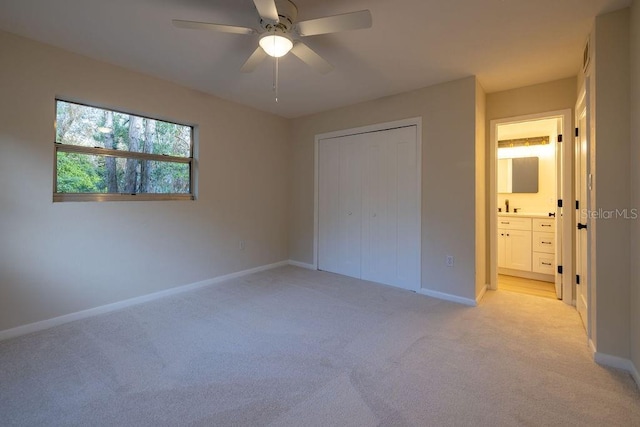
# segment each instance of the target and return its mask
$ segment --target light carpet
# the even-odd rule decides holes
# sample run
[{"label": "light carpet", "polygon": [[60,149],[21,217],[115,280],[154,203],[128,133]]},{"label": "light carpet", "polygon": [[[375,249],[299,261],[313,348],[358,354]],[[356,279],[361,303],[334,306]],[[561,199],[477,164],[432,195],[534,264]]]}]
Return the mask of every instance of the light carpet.
[{"label": "light carpet", "polygon": [[504,426],[521,425],[640,426],[640,395],[629,374],[594,364],[577,311],[558,301],[506,292],[488,292],[479,307],[471,308],[364,281],[292,267],[284,267],[233,280],[221,284],[72,323],[0,343],[0,425],[7,426],[263,426]]}]

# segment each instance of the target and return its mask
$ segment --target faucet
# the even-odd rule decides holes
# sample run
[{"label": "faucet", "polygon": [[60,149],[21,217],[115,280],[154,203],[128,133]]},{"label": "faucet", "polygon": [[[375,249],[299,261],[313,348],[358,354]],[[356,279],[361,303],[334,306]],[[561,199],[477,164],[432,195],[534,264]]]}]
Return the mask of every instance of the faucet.
[{"label": "faucet", "polygon": [[505,199],[505,209],[506,207],[505,212],[507,212],[508,214],[509,210],[509,200],[507,199]]}]

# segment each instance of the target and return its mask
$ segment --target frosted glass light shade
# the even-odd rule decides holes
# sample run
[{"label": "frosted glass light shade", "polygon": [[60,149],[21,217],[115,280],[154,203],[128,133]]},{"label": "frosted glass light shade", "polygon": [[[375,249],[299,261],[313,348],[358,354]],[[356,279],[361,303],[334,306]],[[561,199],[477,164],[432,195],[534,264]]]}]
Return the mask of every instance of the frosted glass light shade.
[{"label": "frosted glass light shade", "polygon": [[293,46],[293,42],[288,38],[280,35],[275,35],[271,34],[262,37],[259,42],[259,43],[262,48],[269,56],[276,57],[281,57],[287,54],[291,50]]}]

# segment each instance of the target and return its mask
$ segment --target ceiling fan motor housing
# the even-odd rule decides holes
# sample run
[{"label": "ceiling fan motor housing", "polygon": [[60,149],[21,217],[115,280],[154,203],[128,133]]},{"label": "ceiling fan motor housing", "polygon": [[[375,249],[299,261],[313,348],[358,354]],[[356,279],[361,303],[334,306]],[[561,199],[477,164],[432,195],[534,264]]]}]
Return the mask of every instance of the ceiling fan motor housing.
[{"label": "ceiling fan motor housing", "polygon": [[285,33],[290,32],[293,30],[294,23],[297,18],[298,10],[295,4],[288,0],[276,0],[275,2],[280,20],[277,24],[268,23],[261,19],[261,24],[264,29],[271,32],[278,29]]}]

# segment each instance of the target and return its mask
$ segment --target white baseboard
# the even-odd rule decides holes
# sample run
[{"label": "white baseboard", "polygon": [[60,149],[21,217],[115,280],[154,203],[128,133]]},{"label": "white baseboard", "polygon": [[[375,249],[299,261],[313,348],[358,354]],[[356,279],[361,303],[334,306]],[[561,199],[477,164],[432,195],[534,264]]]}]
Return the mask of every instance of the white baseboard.
[{"label": "white baseboard", "polygon": [[144,295],[121,301],[76,312],[45,320],[32,323],[1,331],[0,332],[0,341],[47,329],[70,322],[118,310],[143,303],[186,292],[206,287],[232,279],[267,270],[283,266],[289,265],[288,260],[261,266],[221,276],[190,284],[175,287],[165,290]]},{"label": "white baseboard", "polygon": [[594,352],[594,359],[596,363],[606,366],[631,372],[632,365],[631,360],[598,352]]},{"label": "white baseboard", "polygon": [[628,372],[632,377],[635,381],[639,388],[640,386],[640,374],[635,366],[631,360],[598,352],[594,352],[594,358],[595,362],[601,365],[614,368],[623,370]]},{"label": "white baseboard", "polygon": [[473,299],[458,296],[441,292],[431,290],[422,288],[418,290],[417,289],[417,293],[431,297],[439,299],[457,303],[469,306],[477,306],[477,301]]},{"label": "white baseboard", "polygon": [[639,389],[640,387],[640,372],[636,366],[632,363],[631,364],[632,368],[631,372],[630,372],[636,383]]},{"label": "white baseboard", "polygon": [[311,270],[317,270],[317,269],[313,264],[305,263],[293,260],[289,260],[288,263],[290,265],[294,266]]},{"label": "white baseboard", "polygon": [[484,296],[488,289],[489,285],[487,284],[485,284],[476,298],[476,305],[475,303],[476,307]]}]

